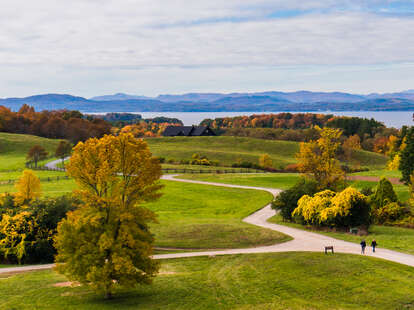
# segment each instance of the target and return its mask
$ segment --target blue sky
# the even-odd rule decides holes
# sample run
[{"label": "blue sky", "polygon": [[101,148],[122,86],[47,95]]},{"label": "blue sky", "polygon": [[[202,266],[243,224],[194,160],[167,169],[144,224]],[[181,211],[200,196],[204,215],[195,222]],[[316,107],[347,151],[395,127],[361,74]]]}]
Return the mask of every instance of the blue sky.
[{"label": "blue sky", "polygon": [[414,1],[294,0],[203,0],[75,0],[69,1],[41,0],[35,1],[3,0],[0,12],[0,97],[18,97],[41,93],[69,93],[87,97],[118,92],[153,96],[162,93],[256,91],[273,90],[292,91],[302,89],[320,91],[344,91],[356,93],[391,92],[414,88]]}]

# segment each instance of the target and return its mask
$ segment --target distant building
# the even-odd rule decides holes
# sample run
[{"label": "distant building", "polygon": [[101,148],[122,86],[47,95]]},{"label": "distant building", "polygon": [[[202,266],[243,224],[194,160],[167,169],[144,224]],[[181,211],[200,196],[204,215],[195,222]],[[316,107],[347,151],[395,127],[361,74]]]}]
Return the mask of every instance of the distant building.
[{"label": "distant building", "polygon": [[214,136],[216,135],[214,131],[208,126],[168,126],[163,133],[163,136],[169,136],[167,137],[178,136]]}]

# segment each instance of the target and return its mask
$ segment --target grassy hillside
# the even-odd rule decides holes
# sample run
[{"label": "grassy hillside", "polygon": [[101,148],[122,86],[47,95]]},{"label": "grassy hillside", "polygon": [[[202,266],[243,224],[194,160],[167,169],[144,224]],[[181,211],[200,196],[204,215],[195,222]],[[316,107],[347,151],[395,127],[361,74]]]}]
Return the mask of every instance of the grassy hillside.
[{"label": "grassy hillside", "polygon": [[[159,224],[152,225],[151,229],[155,236],[157,247],[168,247],[193,249],[234,248],[274,244],[290,240],[290,237],[276,231],[265,229],[242,222],[243,218],[267,204],[272,198],[269,193],[261,191],[237,189],[182,183],[167,181],[161,181],[165,186],[162,191],[164,195],[157,201],[146,205],[157,214]],[[69,193],[76,189],[76,185],[73,179],[56,181],[56,177],[60,173],[41,172],[35,171],[38,176],[44,178],[48,176],[53,177],[53,181],[42,181],[42,196],[58,196]],[[0,193],[17,191],[13,185],[0,185]],[[61,172],[59,176],[65,176]]]},{"label": "grassy hillside", "polygon": [[26,161],[26,157],[27,153],[32,146],[36,145],[40,145],[45,148],[50,155],[54,155],[57,146],[61,140],[53,139],[49,139],[36,136],[20,134],[0,133],[0,171],[19,169],[23,168]]},{"label": "grassy hillside", "polygon": [[[192,154],[196,153],[207,156],[211,160],[217,160],[222,165],[230,166],[239,160],[258,163],[259,156],[266,153],[270,155],[273,161],[273,167],[279,168],[296,162],[295,155],[299,150],[299,143],[288,141],[280,141],[228,136],[219,136],[215,137],[167,137],[146,139],[153,154],[170,159],[178,160],[191,158]],[[355,155],[355,160],[359,161],[362,166],[373,168],[381,168],[386,164],[387,158],[381,155],[364,151],[358,151]]]},{"label": "grassy hillside", "polygon": [[191,258],[162,261],[160,273],[151,286],[139,286],[135,289],[118,292],[113,300],[104,300],[100,295],[96,295],[88,286],[65,287],[66,278],[51,271],[45,271],[14,275],[0,281],[0,309],[86,309],[90,310],[121,309],[210,309],[256,309],[386,309],[412,309],[414,297],[414,272],[412,267],[372,258],[353,255],[313,253],[294,253],[255,254]]}]

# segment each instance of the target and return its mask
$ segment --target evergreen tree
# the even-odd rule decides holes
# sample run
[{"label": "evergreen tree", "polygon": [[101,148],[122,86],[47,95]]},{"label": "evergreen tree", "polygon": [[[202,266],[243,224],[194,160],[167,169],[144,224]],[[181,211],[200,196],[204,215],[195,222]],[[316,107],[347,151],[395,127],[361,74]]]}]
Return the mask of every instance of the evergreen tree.
[{"label": "evergreen tree", "polygon": [[414,126],[407,130],[405,135],[404,140],[405,145],[403,150],[401,152],[401,156],[399,168],[401,170],[402,174],[402,181],[408,184],[411,182],[410,178],[412,174],[413,176],[414,170]]}]

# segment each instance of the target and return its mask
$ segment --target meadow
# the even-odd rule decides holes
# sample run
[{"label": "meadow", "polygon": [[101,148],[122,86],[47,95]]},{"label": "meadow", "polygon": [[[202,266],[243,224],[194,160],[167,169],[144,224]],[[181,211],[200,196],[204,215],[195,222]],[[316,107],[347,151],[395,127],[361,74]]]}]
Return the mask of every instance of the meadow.
[{"label": "meadow", "polygon": [[0,171],[9,171],[14,170],[23,169],[26,161],[26,156],[31,147],[35,145],[39,145],[43,147],[49,154],[49,155],[54,156],[56,148],[61,140],[55,139],[49,139],[36,136],[19,134],[1,133],[0,131]]},{"label": "meadow", "polygon": [[[172,159],[177,161],[182,160],[189,160],[194,153],[205,156],[209,159],[218,161],[223,166],[230,166],[239,161],[244,161],[258,164],[258,160],[260,156],[266,153],[273,159],[273,168],[281,168],[296,162],[295,155],[299,150],[299,143],[290,141],[265,140],[259,139],[241,137],[223,136],[218,136],[214,137],[172,137],[152,138],[146,139],[152,152],[156,156],[163,157],[168,160]],[[354,153],[353,160],[360,162],[361,166],[373,169],[383,167],[387,161],[387,157],[378,154],[360,150]]]},{"label": "meadow", "polygon": [[[290,240],[291,238],[278,232],[253,226],[242,222],[243,218],[261,208],[270,202],[272,197],[269,193],[260,191],[224,188],[220,187],[181,183],[170,181],[161,181],[165,186],[162,190],[163,196],[157,201],[145,205],[158,215],[158,224],[153,224],[151,228],[156,238],[155,246],[163,248],[206,249],[235,248],[274,244]],[[43,197],[54,197],[71,193],[76,187],[75,181],[63,179],[56,181],[56,176],[64,177],[65,173],[52,171],[34,171],[38,176],[43,178],[49,176],[54,180],[41,182]],[[0,193],[5,192],[16,192],[14,185],[0,185]]]},{"label": "meadow", "polygon": [[0,281],[0,309],[86,309],[90,310],[113,309],[387,309],[412,309],[414,299],[414,268],[378,259],[344,254],[327,255],[320,253],[291,252],[291,253],[257,254],[191,258],[161,261],[161,269],[152,286],[140,286],[130,291],[118,291],[113,300],[105,300],[86,286],[67,287],[66,278],[51,271],[34,272],[8,276]]},{"label": "meadow", "polygon": [[[180,175],[179,178],[222,183],[240,185],[282,189],[285,190],[293,186],[300,178],[300,174],[296,173],[254,173],[250,174],[206,174]],[[406,185],[393,185],[397,195],[401,201],[407,201],[409,198],[409,189]],[[349,186],[352,186],[358,189],[361,189],[365,187],[370,187],[374,188],[377,184],[377,182],[369,181],[361,181],[357,180],[355,181],[348,181]],[[388,174],[386,170],[377,170],[376,172],[371,174],[365,173],[362,175],[367,176],[379,176],[393,177],[398,176],[398,172],[390,171]],[[363,172],[352,174],[355,175],[361,175]]]}]

